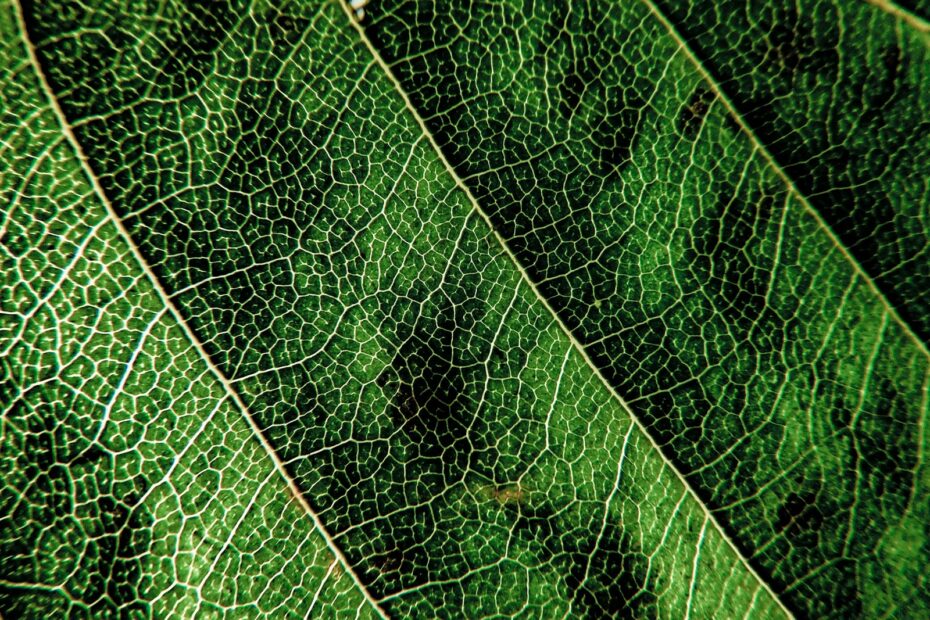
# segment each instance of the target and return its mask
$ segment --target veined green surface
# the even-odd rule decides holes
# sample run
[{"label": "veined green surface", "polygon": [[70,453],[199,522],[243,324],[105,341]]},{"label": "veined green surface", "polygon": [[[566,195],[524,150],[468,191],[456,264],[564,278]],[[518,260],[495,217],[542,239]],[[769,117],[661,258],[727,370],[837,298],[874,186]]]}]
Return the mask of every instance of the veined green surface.
[{"label": "veined green surface", "polygon": [[663,12],[731,102],[735,110],[810,205],[823,217],[840,241],[925,344],[930,338],[930,186],[927,182],[930,139],[930,9],[924,1],[900,6],[884,0],[851,3],[783,0],[748,7],[742,2],[717,2],[712,5],[658,0],[655,8]]},{"label": "veined green surface", "polygon": [[[459,184],[392,80],[337,2],[113,2],[26,2],[3,8],[3,162],[3,413],[0,556],[0,612],[22,615],[272,615],[759,617],[806,614],[917,615],[928,605],[920,571],[927,559],[927,475],[923,461],[927,357],[759,150],[742,135],[646,5],[619,2],[590,33],[580,4],[554,32],[534,25],[560,16],[559,6],[455,5],[451,23],[416,4],[376,2],[366,7],[365,25],[478,203]],[[550,76],[577,54],[593,67],[568,69],[567,101],[551,100]],[[507,238],[505,248],[483,217]]]},{"label": "veined green surface", "polygon": [[2,273],[0,327],[0,612],[8,619],[38,617],[300,617],[313,606],[321,615],[373,616],[372,609],[293,496],[261,442],[166,307],[92,187],[40,85],[9,3],[0,6],[0,126],[3,164],[0,172]]},{"label": "veined green surface", "polygon": [[807,616],[926,616],[930,598],[923,569],[930,555],[925,429],[928,307],[930,70],[927,29],[922,19],[888,3],[792,2],[464,2],[440,8],[429,2],[381,0],[366,8],[364,27],[438,144],[556,312],[743,551],[791,610]]},{"label": "veined green surface", "polygon": [[[285,6],[211,6],[212,15],[162,14],[154,21],[106,5],[70,30],[52,19],[75,15],[59,5],[40,18],[23,8],[54,94],[59,92],[65,119],[99,176],[100,195],[74,204],[84,219],[107,218],[100,200],[108,201],[224,381],[210,381],[189,396],[190,407],[224,406],[236,393],[256,423],[363,583],[345,592],[327,584],[346,575],[326,552],[321,534],[295,527],[286,536],[320,548],[319,588],[307,568],[282,564],[313,554],[290,551],[268,533],[222,509],[225,487],[202,456],[191,465],[231,533],[267,544],[260,566],[210,562],[219,593],[229,598],[239,580],[279,580],[279,588],[311,581],[312,600],[285,594],[274,609],[305,614],[314,602],[352,613],[370,597],[385,611],[402,615],[628,613],[674,617],[696,614],[779,616],[778,605],[573,347],[454,182],[337,4]],[[195,567],[195,558],[155,544],[187,521],[157,512],[119,527],[122,557],[140,558],[127,586],[106,598],[66,582],[58,590],[104,616],[116,609],[162,616],[167,607],[187,616],[203,611],[197,599],[175,603],[160,593]],[[206,22],[230,25],[212,51],[215,65],[190,82],[196,71],[180,64],[170,75],[147,74],[145,43],[200,42],[187,28]],[[120,431],[106,406],[87,412],[87,425],[135,437],[155,414],[167,426],[201,419],[172,397],[136,410],[130,382],[117,372],[112,398],[125,398]],[[232,470],[255,481],[247,509],[272,512],[278,524],[309,522],[308,516],[279,511],[294,505],[268,459],[231,464]],[[75,103],[90,69],[84,61],[112,70],[111,112],[94,106],[99,121],[80,117]],[[58,582],[43,575],[22,575],[2,600],[12,609],[39,613],[46,601],[22,596],[30,583]],[[211,435],[199,430],[204,446],[253,445],[256,437],[225,434],[224,423]],[[170,448],[154,445],[148,471],[139,465],[138,485],[173,462]],[[47,468],[30,449],[11,447],[11,472]],[[28,564],[40,551],[19,549],[25,529],[16,518],[5,527],[10,545]],[[97,270],[106,273],[118,267],[142,282],[141,266],[123,251]],[[188,388],[192,376],[171,358],[156,376]],[[152,381],[136,346],[116,368]],[[72,569],[73,579],[112,583],[107,565]],[[63,172],[80,177],[76,154],[59,130]],[[27,515],[29,526],[58,533],[59,522],[41,512]],[[145,452],[126,439],[106,448],[132,459]],[[97,366],[117,355],[93,346],[87,364]],[[78,293],[107,285],[69,270],[77,278]],[[221,527],[208,522],[198,530],[206,540],[225,536]],[[43,218],[40,208],[10,210],[31,223]],[[95,254],[72,243],[62,251],[84,261]],[[29,76],[21,45],[7,56]],[[111,332],[90,327],[88,333],[115,348]],[[31,272],[21,259],[8,272],[24,281]],[[118,62],[99,46],[122,40]],[[56,499],[39,488],[32,502],[42,507]],[[148,506],[115,488],[114,501]],[[43,46],[43,27],[55,28],[54,43]],[[53,425],[55,414],[39,409],[34,417]],[[184,445],[183,429],[161,432]],[[211,609],[219,612],[234,605],[219,597]],[[177,56],[202,59],[182,44]],[[32,100],[44,96],[32,76]],[[79,548],[94,537],[74,535]],[[159,487],[171,493],[173,477]],[[28,102],[24,86],[15,100]],[[56,352],[54,337],[42,346]]]}]

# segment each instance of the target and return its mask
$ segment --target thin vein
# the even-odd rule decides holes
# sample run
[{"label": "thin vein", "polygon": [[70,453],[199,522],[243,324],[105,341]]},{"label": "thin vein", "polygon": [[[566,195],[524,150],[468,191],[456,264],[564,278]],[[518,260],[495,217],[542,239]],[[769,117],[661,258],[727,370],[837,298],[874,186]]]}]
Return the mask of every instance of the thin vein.
[{"label": "thin vein", "polygon": [[304,617],[308,620],[312,617],[313,611],[325,587],[329,581],[338,563],[338,560],[334,560],[330,565],[327,570],[317,589]]},{"label": "thin vein", "polygon": [[702,525],[694,557],[687,601],[686,606],[685,620],[690,620],[694,596],[698,575],[701,548],[702,548],[706,532],[707,520],[705,520]]},{"label": "thin vein", "polygon": [[603,516],[601,520],[601,526],[591,552],[588,558],[584,576],[578,589],[584,589],[590,576],[590,571],[593,564],[594,557],[598,552],[610,520],[610,508],[613,503],[617,492],[620,487],[624,463],[627,459],[627,448],[635,426],[631,424],[625,436],[618,461],[616,474],[614,482],[610,492],[604,502],[604,509]]},{"label": "thin vein", "polygon": [[620,404],[659,455],[663,462],[674,474],[699,506],[748,571],[762,586],[789,619],[794,617],[770,586],[752,566],[713,514],[701,500],[695,489],[667,457],[625,400],[609,382],[578,341],[536,286],[479,203],[449,162],[419,113],[389,66],[373,45],[362,27],[355,18],[346,3],[339,0],[334,0],[341,6],[348,20],[356,32],[403,100],[407,109],[429,141],[435,152],[456,185],[466,196],[492,233],[539,302],[546,308],[568,340],[616,401]]},{"label": "thin vein", "polygon": [[[885,310],[915,344],[925,357],[930,361],[930,350],[901,316],[872,278],[841,241],[831,227],[811,204],[806,195],[802,193],[793,180],[779,164],[767,147],[746,122],[714,76],[710,73],[663,12],[657,7],[653,0],[640,0],[663,26],[696,69],[704,81],[709,85],[726,108],[730,116],[762,154],[771,168],[783,182],[791,194],[795,196],[805,211],[811,215],[819,226],[852,266],[854,270],[884,307]],[[882,0],[873,0],[873,4],[882,3]]]},{"label": "thin vein", "polygon": [[120,235],[128,245],[134,257],[169,312],[211,372],[221,384],[236,406],[300,505],[312,520],[317,531],[324,539],[330,551],[340,562],[368,603],[381,618],[389,617],[373,598],[326,529],[319,516],[311,507],[296,483],[286,470],[281,460],[258,426],[243,400],[222,371],[218,368],[169,296],[133,241],[131,236],[116,212],[104,191],[48,82],[37,56],[35,47],[27,30],[21,0],[14,0],[13,4],[17,22],[26,51],[41,89],[85,175]]}]

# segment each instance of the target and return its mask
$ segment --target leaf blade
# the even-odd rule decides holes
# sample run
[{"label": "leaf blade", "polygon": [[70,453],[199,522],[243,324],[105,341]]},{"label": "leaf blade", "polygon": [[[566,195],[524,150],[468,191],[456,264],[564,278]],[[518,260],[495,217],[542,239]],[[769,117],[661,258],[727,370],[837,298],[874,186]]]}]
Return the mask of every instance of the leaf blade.
[{"label": "leaf blade", "polygon": [[[380,2],[366,8],[364,25],[446,154],[537,285],[604,372],[707,501],[795,609],[814,615],[841,613],[873,615],[916,593],[906,576],[927,548],[870,558],[868,548],[895,547],[896,538],[927,539],[896,524],[926,510],[924,452],[926,349],[903,328],[885,329],[889,308],[804,207],[738,130],[670,36],[643,3],[625,3],[601,13],[593,8],[503,3],[458,5],[443,13],[419,2]],[[845,538],[837,531],[855,533],[858,552],[846,559]],[[862,487],[871,520],[856,516]],[[867,359],[878,342],[877,366]]]},{"label": "leaf blade", "polygon": [[[100,176],[117,209],[132,216],[132,235],[221,368],[262,422],[292,472],[371,587],[400,611],[429,613],[471,605],[472,613],[628,605],[670,616],[690,605],[777,616],[778,609],[715,530],[706,532],[701,555],[728,569],[725,578],[694,568],[703,513],[603,388],[521,281],[517,272],[449,179],[384,76],[369,76],[364,48],[349,37],[340,7],[328,4],[320,21],[298,22],[302,15],[260,4],[226,15],[220,6],[215,24],[233,23],[206,63],[184,49],[152,73],[147,65],[96,64],[99,50],[69,42],[100,27],[138,55],[142,37],[119,29],[136,25],[101,11],[76,31],[56,12],[31,22],[59,33],[39,47],[65,105],[91,158],[110,169]],[[264,189],[268,164],[291,165],[286,147],[309,144],[343,154],[348,162],[319,164],[306,149],[292,174],[279,179],[280,194],[245,203],[229,197]],[[210,162],[217,152],[231,174],[209,192],[197,181],[188,195],[173,174],[192,170],[184,162]],[[532,588],[496,591],[485,580],[522,559],[532,562],[534,570],[519,569]],[[206,84],[197,95],[212,98],[214,127],[174,111],[199,104],[187,91],[191,74]],[[282,59],[299,67],[330,66],[326,54],[344,61],[344,74],[320,70],[324,83],[313,93]],[[356,146],[374,133],[358,109],[389,121],[390,139],[379,138],[372,153]],[[120,93],[102,93],[105,105],[80,82],[101,69]],[[289,218],[306,216],[285,199],[299,188],[302,205],[325,204],[306,225],[292,227]],[[221,118],[239,130],[259,130],[263,141],[223,143]],[[618,487],[616,454],[623,438],[629,438],[630,481]],[[310,108],[336,120],[348,111],[350,121],[336,133],[301,115]],[[158,37],[173,41],[170,28],[190,28],[193,16],[162,16],[158,23],[171,25]],[[273,75],[274,89],[241,69],[242,50],[265,52],[248,57],[258,75]],[[164,157],[151,169],[122,170],[139,153]],[[294,232],[300,233],[300,253],[278,252]],[[153,96],[146,87],[181,88],[176,98]],[[513,557],[500,558],[501,541],[515,533]],[[697,586],[658,590],[651,583],[689,583],[696,578]],[[592,583],[570,574],[576,566],[588,566]],[[392,455],[419,475],[398,474]],[[300,292],[315,294],[321,305],[300,303]],[[318,48],[293,44],[312,32]],[[181,229],[194,221],[204,242]],[[628,560],[627,576],[614,574],[613,565]],[[297,309],[291,321],[276,322],[282,312]],[[137,105],[120,97],[146,92]],[[378,495],[378,484],[392,486],[395,494]],[[290,121],[283,127],[260,124],[267,119]],[[285,303],[264,315],[263,303]],[[161,147],[140,149],[142,137]],[[268,226],[254,237],[247,226]],[[303,260],[279,272],[280,262]],[[193,66],[171,66],[180,56]],[[218,211],[246,208],[235,217]],[[288,331],[312,321],[305,333]],[[222,71],[202,71],[213,61]],[[345,260],[333,248],[350,249]],[[251,110],[260,103],[274,113]],[[201,149],[193,159],[183,149]],[[290,175],[304,183],[287,186]],[[300,136],[286,134],[296,124]]]},{"label": "leaf blade", "polygon": [[[286,605],[308,606],[316,590],[326,589],[331,597],[322,603],[333,615],[364,615],[365,600],[346,573],[332,574],[333,556],[295,502],[288,502],[283,482],[261,445],[176,322],[93,189],[44,94],[21,35],[15,7],[4,2],[0,24],[5,40],[2,125],[8,151],[0,176],[4,203],[2,233],[4,283],[2,289],[3,419],[0,542],[4,563],[0,585],[0,608],[17,617],[130,613],[169,617],[214,612],[280,617],[301,612]],[[268,571],[269,582],[239,578],[234,588],[217,567],[234,566],[248,574]],[[279,570],[289,576],[270,582]]]}]

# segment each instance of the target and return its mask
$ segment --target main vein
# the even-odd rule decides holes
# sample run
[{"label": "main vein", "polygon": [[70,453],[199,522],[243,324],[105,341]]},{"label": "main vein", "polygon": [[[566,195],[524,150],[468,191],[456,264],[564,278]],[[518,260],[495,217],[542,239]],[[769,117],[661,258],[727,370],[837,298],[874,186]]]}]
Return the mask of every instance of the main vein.
[{"label": "main vein", "polygon": [[[839,251],[852,266],[855,272],[880,302],[888,314],[902,329],[907,336],[924,356],[930,359],[930,351],[927,346],[898,312],[872,278],[852,254],[817,210],[800,190],[794,181],[778,162],[762,140],[758,137],[729,98],[719,82],[704,65],[677,30],[675,26],[653,0],[640,0],[667,31],[704,80],[712,89],[731,117],[762,155],[770,167],[784,183],[790,193],[816,222]],[[872,4],[892,12],[888,7],[892,5],[884,0],[867,0]],[[900,17],[899,13],[892,13]]]},{"label": "main vein", "polygon": [[387,618],[387,614],[371,595],[325,527],[316,511],[310,506],[301,490],[288,472],[273,446],[269,443],[237,391],[223,372],[213,361],[154,273],[134,242],[130,234],[105,193],[57,99],[53,92],[40,63],[33,43],[27,30],[21,0],[14,0],[13,5],[22,39],[30,62],[45,97],[79,163],[84,174],[117,230],[129,247],[134,257],[161,300],[210,371],[219,382],[267,453],[279,473],[300,505],[311,519],[315,528],[324,539],[331,552],[349,575],[368,603],[380,617]]},{"label": "main vein", "polygon": [[674,473],[697,503],[745,567],[756,579],[790,619],[794,617],[770,586],[752,566],[703,501],[689,482],[666,456],[638,417],[633,413],[632,409],[606,378],[548,301],[540,292],[504,239],[493,224],[490,218],[448,160],[403,87],[389,66],[374,46],[344,0],[333,0],[341,5],[348,20],[402,98],[407,108],[430,143],[448,173],[486,224],[529,288],[552,317],[591,370],[630,417],[633,422],[648,440],[668,468]]},{"label": "main vein", "polygon": [[922,33],[930,33],[930,22],[915,13],[904,8],[892,0],[864,0],[868,3],[904,21]]}]

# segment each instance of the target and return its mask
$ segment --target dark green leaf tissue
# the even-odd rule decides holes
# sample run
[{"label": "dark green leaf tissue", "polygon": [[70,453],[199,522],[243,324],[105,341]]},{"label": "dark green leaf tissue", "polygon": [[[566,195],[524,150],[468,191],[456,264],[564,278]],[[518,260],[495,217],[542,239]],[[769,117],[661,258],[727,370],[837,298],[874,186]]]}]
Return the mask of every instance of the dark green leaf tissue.
[{"label": "dark green leaf tissue", "polygon": [[0,615],[4,618],[928,618],[930,610],[930,6],[922,0],[606,0],[197,0],[0,0]]}]

